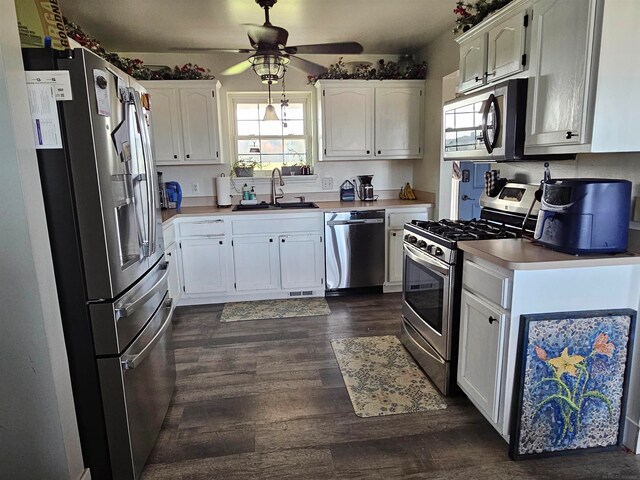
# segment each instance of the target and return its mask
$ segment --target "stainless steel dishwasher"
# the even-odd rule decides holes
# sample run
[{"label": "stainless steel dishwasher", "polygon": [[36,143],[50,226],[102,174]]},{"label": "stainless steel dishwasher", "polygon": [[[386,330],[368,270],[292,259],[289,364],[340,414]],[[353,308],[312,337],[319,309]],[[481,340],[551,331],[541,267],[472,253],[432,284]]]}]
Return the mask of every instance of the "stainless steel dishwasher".
[{"label": "stainless steel dishwasher", "polygon": [[336,291],[353,288],[380,287],[384,284],[385,271],[384,210],[367,210],[363,211],[325,212],[325,219],[326,291]]}]

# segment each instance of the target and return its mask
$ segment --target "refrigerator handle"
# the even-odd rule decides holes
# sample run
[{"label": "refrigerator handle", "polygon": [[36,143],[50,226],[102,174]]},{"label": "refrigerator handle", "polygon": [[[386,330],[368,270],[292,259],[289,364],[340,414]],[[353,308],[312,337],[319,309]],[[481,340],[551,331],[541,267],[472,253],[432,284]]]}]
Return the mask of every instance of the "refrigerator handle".
[{"label": "refrigerator handle", "polygon": [[147,187],[147,207],[148,211],[147,224],[147,248],[145,254],[148,257],[155,253],[156,247],[156,241],[155,202],[155,193],[156,191],[152,161],[150,154],[149,143],[149,138],[139,92],[132,88],[132,94],[143,146],[143,156]]}]

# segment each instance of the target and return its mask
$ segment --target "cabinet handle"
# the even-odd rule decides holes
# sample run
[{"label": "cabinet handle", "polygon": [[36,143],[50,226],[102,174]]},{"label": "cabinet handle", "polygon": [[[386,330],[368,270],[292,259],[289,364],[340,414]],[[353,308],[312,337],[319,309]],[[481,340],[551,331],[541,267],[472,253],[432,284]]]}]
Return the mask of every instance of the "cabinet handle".
[{"label": "cabinet handle", "polygon": [[394,236],[394,237],[398,235],[394,232],[393,234],[392,232],[392,236]]},{"label": "cabinet handle", "polygon": [[270,242],[273,242],[273,239],[269,239]]},{"label": "cabinet handle", "polygon": [[220,245],[223,245],[223,241],[221,239],[219,242]]},{"label": "cabinet handle", "polygon": [[572,131],[567,131],[565,137],[567,139],[571,139],[573,137],[577,137],[580,135],[570,132]]},{"label": "cabinet handle", "polygon": [[280,240],[282,241],[280,242],[285,243],[285,239],[284,238]]},{"label": "cabinet handle", "polygon": [[367,149],[366,154],[370,154],[370,150],[368,150]]},{"label": "cabinet handle", "polygon": [[381,150],[377,150],[379,151],[376,153],[381,154]]},{"label": "cabinet handle", "polygon": [[484,76],[488,78],[490,76],[495,76],[496,74],[495,70],[494,72],[488,73],[490,72],[485,72]]},{"label": "cabinet handle", "polygon": [[178,158],[178,155],[176,154],[174,154],[173,158],[176,159]]},{"label": "cabinet handle", "polygon": [[186,157],[188,160],[190,158],[190,154],[187,154]]},{"label": "cabinet handle", "polygon": [[491,316],[489,316],[488,320],[490,324],[493,324],[494,322],[498,322],[498,319],[495,318]]},{"label": "cabinet handle", "polygon": [[475,82],[477,82],[481,81],[481,77],[477,76],[475,76]]},{"label": "cabinet handle", "polygon": [[167,251],[167,256],[172,256],[172,253],[168,252]]}]

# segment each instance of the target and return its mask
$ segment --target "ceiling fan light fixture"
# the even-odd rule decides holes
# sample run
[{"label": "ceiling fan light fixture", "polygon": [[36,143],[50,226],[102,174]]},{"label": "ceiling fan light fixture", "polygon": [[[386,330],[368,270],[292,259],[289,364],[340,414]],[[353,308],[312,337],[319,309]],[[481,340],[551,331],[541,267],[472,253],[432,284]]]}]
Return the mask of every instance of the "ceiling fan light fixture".
[{"label": "ceiling fan light fixture", "polygon": [[257,75],[261,77],[262,83],[275,83],[285,75],[286,67],[290,61],[287,56],[266,54],[257,54],[249,58],[252,68]]}]

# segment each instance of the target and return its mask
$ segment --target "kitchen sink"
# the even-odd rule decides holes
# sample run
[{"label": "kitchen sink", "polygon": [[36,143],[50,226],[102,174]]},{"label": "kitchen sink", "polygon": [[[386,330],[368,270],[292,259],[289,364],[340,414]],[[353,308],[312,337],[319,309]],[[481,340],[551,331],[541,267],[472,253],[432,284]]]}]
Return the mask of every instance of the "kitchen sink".
[{"label": "kitchen sink", "polygon": [[263,202],[258,204],[252,205],[243,205],[241,204],[235,205],[232,211],[250,211],[257,210],[255,211],[268,210],[293,209],[315,208],[319,208],[315,203],[311,202],[281,202],[274,205]]}]

